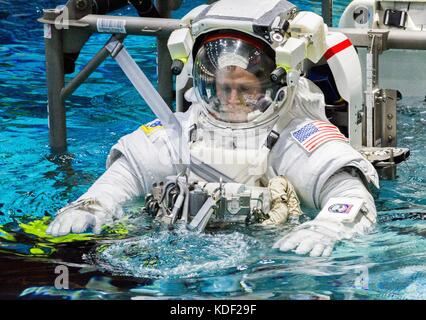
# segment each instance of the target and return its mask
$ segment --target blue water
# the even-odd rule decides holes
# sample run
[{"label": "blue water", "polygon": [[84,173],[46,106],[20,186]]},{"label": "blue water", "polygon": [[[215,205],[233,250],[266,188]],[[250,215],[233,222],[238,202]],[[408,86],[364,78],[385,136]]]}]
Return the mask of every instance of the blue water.
[{"label": "blue water", "polygon": [[[40,24],[36,22],[43,8],[52,8],[63,3],[59,1],[37,1],[29,2],[2,0],[0,6],[0,205],[0,297],[17,298],[116,299],[189,298],[322,299],[426,299],[425,235],[426,191],[425,149],[426,137],[426,105],[418,98],[404,98],[398,105],[399,144],[411,148],[412,154],[409,162],[400,166],[397,181],[381,181],[382,190],[377,205],[379,212],[379,224],[373,233],[338,245],[331,258],[312,258],[274,251],[270,247],[290,227],[258,228],[233,227],[203,235],[194,235],[178,229],[171,232],[152,224],[149,218],[138,216],[137,203],[128,206],[129,217],[126,222],[128,233],[111,232],[90,240],[56,244],[38,233],[27,230],[21,225],[44,218],[44,225],[62,207],[82,194],[104,171],[106,157],[111,146],[121,137],[154,117],[113,61],[108,59],[67,102],[68,154],[58,157],[51,156],[48,144],[43,32]],[[130,37],[125,42],[130,52],[153,82],[156,83],[155,38]],[[105,34],[91,37],[80,56],[77,69],[86,63],[109,38]],[[58,263],[70,266],[71,290],[56,290],[53,285],[55,275],[53,269]],[[299,7],[320,13],[320,1],[294,1]],[[191,8],[203,1],[185,1],[173,17],[181,17]],[[348,1],[335,1],[334,26],[338,19]],[[121,9],[118,14],[136,15],[131,8]]]}]

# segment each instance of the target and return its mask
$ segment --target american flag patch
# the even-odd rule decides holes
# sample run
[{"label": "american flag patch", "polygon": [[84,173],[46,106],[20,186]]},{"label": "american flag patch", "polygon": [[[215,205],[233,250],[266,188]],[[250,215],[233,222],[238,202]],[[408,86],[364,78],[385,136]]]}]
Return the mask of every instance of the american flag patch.
[{"label": "american flag patch", "polygon": [[301,128],[291,132],[292,137],[303,147],[306,151],[311,152],[327,141],[338,140],[348,142],[348,139],[341,133],[337,127],[328,122],[324,121],[314,121],[305,125]]}]

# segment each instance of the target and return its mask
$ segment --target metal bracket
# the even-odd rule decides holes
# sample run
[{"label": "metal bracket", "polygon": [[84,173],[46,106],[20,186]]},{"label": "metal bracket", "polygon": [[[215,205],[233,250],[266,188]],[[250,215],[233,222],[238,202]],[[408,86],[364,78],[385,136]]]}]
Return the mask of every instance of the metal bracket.
[{"label": "metal bracket", "polygon": [[90,25],[77,21],[87,15],[92,13],[92,0],[69,0],[65,6],[58,7],[54,9],[43,9],[43,14],[42,18],[38,19],[39,22],[44,23],[54,24],[58,25],[58,21],[55,21],[58,16],[64,14],[66,9],[66,20],[63,21],[69,26],[82,27],[86,27]]},{"label": "metal bracket", "polygon": [[366,119],[365,144],[369,147],[377,146],[377,141],[375,133],[376,130],[375,125],[375,113],[376,102],[379,97],[382,96],[381,91],[379,88],[379,55],[388,49],[386,44],[389,32],[388,30],[368,30],[368,36],[371,40],[368,48],[366,68],[366,95],[365,99],[366,103],[366,111],[365,109]]},{"label": "metal bracket", "polygon": [[364,119],[365,113],[362,111],[358,111],[357,116],[357,121],[356,123],[357,125],[362,123]]},{"label": "metal bracket", "polygon": [[124,47],[123,43],[122,45],[122,40],[118,40],[116,37],[112,37],[109,42],[105,45],[106,50],[109,52],[112,58],[115,58],[118,54]]},{"label": "metal bracket", "polygon": [[404,161],[408,159],[410,155],[410,150],[407,148],[381,147],[364,147],[357,149],[376,169],[381,179],[385,179],[387,180],[396,178],[397,165]]},{"label": "metal bracket", "polygon": [[375,128],[377,132],[375,136],[380,136],[381,140],[380,147],[396,147],[396,139],[397,135],[396,126],[396,105],[397,95],[396,90],[388,89],[381,89],[379,95],[377,95],[375,102]]},{"label": "metal bracket", "polygon": [[389,34],[389,30],[385,30],[381,29],[374,30],[370,29],[367,33],[369,39],[371,39],[370,45],[368,46],[369,52],[373,47],[373,51],[377,53],[379,55],[381,54],[388,49],[387,47],[387,43]]}]

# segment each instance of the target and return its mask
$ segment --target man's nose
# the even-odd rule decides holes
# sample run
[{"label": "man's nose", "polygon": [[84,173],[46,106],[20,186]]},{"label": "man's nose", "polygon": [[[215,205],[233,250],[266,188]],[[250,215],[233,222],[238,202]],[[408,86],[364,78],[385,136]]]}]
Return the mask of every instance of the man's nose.
[{"label": "man's nose", "polygon": [[239,105],[240,104],[238,90],[234,89],[232,89],[228,97],[228,103],[233,106],[235,105]]}]

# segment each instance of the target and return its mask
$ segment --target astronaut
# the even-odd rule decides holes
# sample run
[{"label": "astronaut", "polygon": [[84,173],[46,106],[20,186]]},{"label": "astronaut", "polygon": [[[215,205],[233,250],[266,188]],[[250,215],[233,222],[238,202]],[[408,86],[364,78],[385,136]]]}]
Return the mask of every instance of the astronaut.
[{"label": "astronaut", "polygon": [[[169,48],[173,59],[182,61],[184,75],[187,70],[193,81],[193,87],[185,95],[191,106],[187,111],[174,113],[182,128],[184,145],[188,148],[191,176],[210,182],[220,179],[252,186],[265,186],[276,177],[284,177],[288,183],[283,194],[278,196],[293,204],[299,200],[306,206],[317,209],[318,213],[314,219],[299,225],[275,243],[274,247],[284,251],[294,250],[298,254],[309,254],[313,256],[329,256],[336,242],[370,231],[376,222],[376,208],[370,190],[371,185],[378,187],[378,178],[374,167],[348,143],[348,139],[326,118],[324,96],[319,87],[305,77],[305,61],[318,62],[324,54],[327,29],[321,17],[312,13],[299,12],[295,6],[284,0],[221,0],[211,5],[197,7],[182,19],[183,28],[172,33]],[[99,233],[103,225],[124,215],[120,204],[148,193],[155,182],[164,181],[165,177],[179,174],[180,164],[174,161],[171,144],[173,139],[160,120],[154,120],[122,138],[112,148],[107,160],[107,170],[79,199],[59,211],[46,232],[55,236],[84,232],[91,228],[94,233]],[[284,223],[289,212],[271,218],[272,223]]]}]

